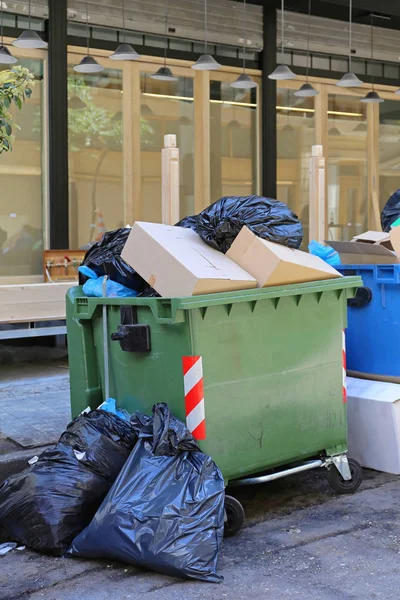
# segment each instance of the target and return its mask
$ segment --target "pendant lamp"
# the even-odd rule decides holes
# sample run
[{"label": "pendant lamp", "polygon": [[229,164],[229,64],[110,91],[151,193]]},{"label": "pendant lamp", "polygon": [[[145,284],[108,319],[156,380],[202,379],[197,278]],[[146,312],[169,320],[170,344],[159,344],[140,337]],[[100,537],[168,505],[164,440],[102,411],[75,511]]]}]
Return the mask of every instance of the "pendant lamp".
[{"label": "pendant lamp", "polygon": [[167,45],[168,37],[167,39],[168,23],[168,0],[166,0],[165,20],[164,43],[164,62],[163,66],[159,68],[156,72],[150,76],[153,79],[161,81],[177,81],[178,78],[175,76],[173,74],[169,67],[168,68],[166,64],[167,54]]},{"label": "pendant lamp", "polygon": [[208,54],[208,47],[207,16],[207,0],[204,0],[204,16],[205,20],[204,33],[204,54],[199,57],[196,62],[192,66],[193,69],[198,70],[215,70],[220,68],[221,66],[213,57],[212,55]]},{"label": "pendant lamp", "polygon": [[29,0],[28,5],[28,29],[22,32],[18,39],[15,40],[11,43],[15,46],[27,49],[40,49],[47,48],[48,44],[43,40],[41,38],[35,30],[31,30],[31,0]]},{"label": "pendant lamp", "polygon": [[96,59],[90,56],[90,44],[89,46],[90,38],[89,18],[88,11],[88,0],[86,0],[86,14],[87,36],[87,55],[82,58],[81,62],[73,67],[76,72],[88,74],[97,73],[103,71],[104,67],[97,62]]},{"label": "pendant lamp", "polygon": [[125,0],[121,0],[122,10],[122,36],[123,40],[121,44],[117,48],[114,53],[109,56],[110,59],[115,60],[136,60],[140,58],[140,56],[134,49],[130,44],[126,43],[125,38],[126,33],[125,22]]},{"label": "pendant lamp", "polygon": [[349,64],[349,71],[345,74],[342,77],[336,84],[337,86],[342,87],[357,87],[361,86],[363,82],[358,78],[356,74],[352,72],[351,68],[352,50],[352,0],[349,0],[349,56],[348,60]]},{"label": "pendant lamp", "polygon": [[[366,94],[366,96],[360,100],[360,102],[372,104],[379,103],[383,103],[384,101],[374,89],[374,77],[372,72],[372,90]],[[371,60],[373,61],[374,56],[373,35],[373,20],[374,16],[372,12],[370,15],[371,45]]]},{"label": "pendant lamp", "polygon": [[[287,65],[281,64],[276,67],[274,71],[268,75],[268,78],[276,80],[289,80],[297,78],[295,74]],[[282,31],[281,36],[282,61],[283,64],[284,60],[284,0],[281,0],[281,27]]]},{"label": "pendant lamp", "polygon": [[13,56],[6,46],[4,46],[3,39],[3,2],[0,0],[0,35],[1,39],[0,50],[0,65],[9,65],[17,63],[17,58]]},{"label": "pendant lamp", "polygon": [[307,54],[306,61],[307,59],[306,69],[306,81],[294,94],[295,96],[300,97],[312,97],[317,95],[320,93],[312,85],[308,83],[309,65],[311,61],[310,50],[310,30],[311,8],[311,0],[309,0],[308,5],[308,15],[307,38]]},{"label": "pendant lamp", "polygon": [[243,72],[234,82],[230,83],[233,88],[244,89],[249,89],[257,87],[256,83],[246,72],[246,60],[245,56],[246,50],[246,39],[247,35],[246,28],[246,0],[243,0]]}]

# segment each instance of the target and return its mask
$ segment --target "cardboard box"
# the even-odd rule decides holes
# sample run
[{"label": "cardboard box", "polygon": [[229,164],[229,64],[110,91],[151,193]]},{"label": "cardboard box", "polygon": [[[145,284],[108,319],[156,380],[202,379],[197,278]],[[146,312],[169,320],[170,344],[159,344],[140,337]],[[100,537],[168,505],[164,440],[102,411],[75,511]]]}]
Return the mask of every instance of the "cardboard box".
[{"label": "cardboard box", "polygon": [[134,269],[163,297],[180,297],[255,288],[257,284],[255,279],[225,255],[209,247],[193,230],[172,226],[152,223],[136,222],[133,226],[121,256]]},{"label": "cardboard box", "polygon": [[350,456],[358,461],[364,467],[398,475],[400,471],[400,384],[363,380],[348,377],[347,382],[348,443]]},{"label": "cardboard box", "polygon": [[265,287],[307,282],[341,277],[341,274],[332,267],[316,256],[259,238],[246,227],[244,226],[227,253],[230,258],[257,279],[258,287]]},{"label": "cardboard box", "polygon": [[326,243],[338,252],[342,264],[395,264],[400,262],[400,261],[396,254],[383,246],[370,243],[349,241],[349,242],[326,241]]},{"label": "cardboard box", "polygon": [[390,241],[390,237],[388,233],[375,231],[368,231],[366,232],[354,237],[351,241],[353,242],[357,242],[371,244],[384,246],[386,248],[393,251],[392,245]]}]

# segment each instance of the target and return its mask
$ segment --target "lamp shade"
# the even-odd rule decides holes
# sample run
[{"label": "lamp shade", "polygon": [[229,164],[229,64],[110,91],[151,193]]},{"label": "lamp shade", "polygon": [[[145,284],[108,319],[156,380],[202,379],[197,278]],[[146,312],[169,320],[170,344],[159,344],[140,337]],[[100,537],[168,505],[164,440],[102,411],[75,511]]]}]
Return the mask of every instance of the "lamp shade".
[{"label": "lamp shade", "polygon": [[81,62],[73,67],[76,72],[85,73],[95,73],[103,71],[104,67],[97,62],[92,56],[88,55],[82,58]]},{"label": "lamp shade", "polygon": [[21,34],[17,39],[12,42],[13,45],[17,47],[29,49],[40,49],[47,48],[48,44],[40,37],[36,31],[30,30],[24,30]]},{"label": "lamp shade", "polygon": [[140,58],[140,56],[134,49],[131,45],[126,43],[121,43],[117,48],[114,53],[109,56],[110,59],[115,60],[136,60]]},{"label": "lamp shade", "polygon": [[294,93],[295,96],[300,97],[312,97],[318,95],[319,93],[311,84],[305,83],[295,92]]},{"label": "lamp shade", "polygon": [[288,124],[287,124],[282,128],[282,132],[288,133],[286,132],[291,132],[295,131],[295,129],[292,125]]},{"label": "lamp shade", "polygon": [[231,87],[239,89],[249,89],[257,87],[257,84],[248,74],[242,73],[235,81],[231,83]]},{"label": "lamp shade", "polygon": [[196,70],[215,70],[220,68],[221,66],[211,55],[207,54],[202,54],[197,60],[191,67]]},{"label": "lamp shade", "polygon": [[345,74],[344,74],[340,80],[336,83],[337,86],[342,87],[358,87],[362,86],[363,82],[359,79],[355,73],[349,72]]},{"label": "lamp shade", "polygon": [[227,128],[231,130],[231,131],[240,129],[241,127],[240,123],[235,119],[233,119],[227,124]]},{"label": "lamp shade", "polygon": [[295,79],[296,77],[295,73],[286,65],[278,65],[274,71],[268,75],[269,80],[270,79],[279,80],[288,80]]},{"label": "lamp shade", "polygon": [[368,128],[366,123],[362,121],[363,122],[358,123],[356,127],[352,130],[355,132],[363,132],[367,131]]},{"label": "lamp shade", "polygon": [[151,77],[149,78],[162,81],[177,81],[178,77],[174,76],[170,68],[164,66],[159,68],[156,73],[155,73],[149,76]]},{"label": "lamp shade", "polygon": [[18,59],[11,54],[7,47],[3,46],[0,46],[0,64],[14,64],[16,63]]},{"label": "lamp shade", "polygon": [[380,97],[378,93],[374,91],[370,91],[365,97],[360,100],[360,102],[367,103],[383,103],[384,99]]}]

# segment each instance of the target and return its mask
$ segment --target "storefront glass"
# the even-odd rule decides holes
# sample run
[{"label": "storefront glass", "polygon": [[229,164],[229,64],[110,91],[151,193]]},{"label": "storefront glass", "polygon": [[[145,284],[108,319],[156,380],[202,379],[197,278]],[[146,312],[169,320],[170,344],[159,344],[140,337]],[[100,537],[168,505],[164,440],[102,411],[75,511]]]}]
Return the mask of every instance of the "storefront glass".
[{"label": "storefront glass", "polygon": [[400,100],[387,100],[379,106],[379,196],[380,212],[391,195],[400,188],[400,155],[399,151],[400,145]]},{"label": "storefront glass", "polygon": [[328,129],[327,133],[328,145],[327,177],[328,183],[328,204],[327,208],[328,240],[349,240],[368,229],[368,173],[367,136],[368,132],[367,121],[367,105],[360,102],[360,98],[352,95],[344,95],[328,94]]},{"label": "storefront glass", "polygon": [[141,148],[140,166],[141,174],[141,202],[136,219],[153,222],[161,222],[162,218],[161,191],[161,151],[164,146],[164,135],[169,134],[175,134],[180,157],[180,205],[179,210],[181,218],[194,213],[194,101],[193,78],[188,76],[177,76],[177,81],[164,81],[154,80],[150,76],[154,69],[150,72],[140,72],[141,105],[140,112],[140,126]]},{"label": "storefront glass", "polygon": [[210,80],[210,201],[213,202],[223,196],[245,196],[258,193],[258,163],[259,159],[258,146],[257,99],[257,88],[246,90],[235,89],[230,84],[237,77],[233,76],[228,81]]},{"label": "storefront glass", "polygon": [[114,229],[125,225],[125,216],[123,178],[123,124],[122,101],[122,70],[107,69],[97,74],[79,74],[74,72],[72,63],[69,67],[68,83],[69,185],[69,227],[70,247],[75,249],[100,239],[105,231]]},{"label": "storefront glass", "polygon": [[5,283],[16,283],[20,281],[29,281],[32,276],[39,276],[43,273],[42,256],[44,240],[43,207],[44,203],[43,168],[43,141],[44,137],[43,118],[43,61],[38,59],[20,59],[18,64],[29,69],[36,77],[31,98],[24,103],[21,110],[12,104],[10,111],[17,126],[13,132],[15,138],[12,151],[0,155],[1,198],[0,207],[0,282]]},{"label": "storefront glass", "polygon": [[277,199],[287,204],[300,219],[304,230],[303,247],[307,246],[309,238],[309,162],[311,154],[311,149],[315,142],[314,98],[301,98],[294,95],[294,89],[278,88],[277,93]]}]

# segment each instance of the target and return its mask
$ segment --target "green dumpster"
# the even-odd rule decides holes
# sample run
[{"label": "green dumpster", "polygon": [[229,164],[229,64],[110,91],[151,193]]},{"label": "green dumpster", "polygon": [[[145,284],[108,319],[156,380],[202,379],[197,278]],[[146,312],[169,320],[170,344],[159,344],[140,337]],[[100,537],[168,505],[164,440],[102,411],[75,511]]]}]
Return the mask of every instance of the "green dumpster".
[{"label": "green dumpster", "polygon": [[[185,405],[182,357],[201,356],[203,365],[206,438],[198,443],[202,450],[212,456],[222,471],[226,482],[241,480],[250,483],[249,475],[270,469],[269,479],[315,466],[327,466],[333,487],[342,492],[352,491],[361,481],[355,462],[349,466],[345,457],[347,446],[346,406],[343,397],[342,333],[346,326],[347,300],[362,283],[359,277],[345,277],[339,279],[278,287],[184,298],[86,298],[79,287],[70,289],[67,296],[67,323],[70,365],[72,415],[76,416],[87,407],[95,408],[109,395],[117,400],[119,406],[131,412],[137,410],[150,414],[154,403],[166,402],[177,417],[185,421]],[[298,465],[290,469],[278,469],[292,463]]]}]

